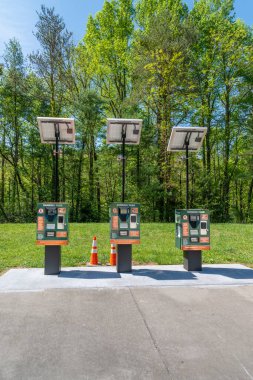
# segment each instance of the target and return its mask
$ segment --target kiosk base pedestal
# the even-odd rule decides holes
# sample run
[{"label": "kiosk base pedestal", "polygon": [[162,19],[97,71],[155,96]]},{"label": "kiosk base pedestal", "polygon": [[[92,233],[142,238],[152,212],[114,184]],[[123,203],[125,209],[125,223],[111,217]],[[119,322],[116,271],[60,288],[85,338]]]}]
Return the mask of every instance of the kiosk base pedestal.
[{"label": "kiosk base pedestal", "polygon": [[60,273],[61,267],[61,246],[45,246],[45,265],[44,274],[47,275],[56,275]]},{"label": "kiosk base pedestal", "polygon": [[116,268],[118,273],[122,273],[131,272],[132,270],[132,245],[130,244],[119,244],[118,247],[117,251]]},{"label": "kiosk base pedestal", "polygon": [[199,251],[183,251],[184,261],[184,269],[188,271],[202,271],[202,252],[201,250]]}]

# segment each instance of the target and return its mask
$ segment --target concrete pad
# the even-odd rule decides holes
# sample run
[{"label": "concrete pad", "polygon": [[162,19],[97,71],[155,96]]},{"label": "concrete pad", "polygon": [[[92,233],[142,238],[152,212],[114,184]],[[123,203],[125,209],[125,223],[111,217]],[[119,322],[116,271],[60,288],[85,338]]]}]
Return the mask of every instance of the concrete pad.
[{"label": "concrete pad", "polygon": [[157,265],[151,266],[133,266],[133,273],[116,273],[115,267],[84,267],[62,268],[60,275],[52,275],[44,276],[44,268],[14,269],[10,270],[0,277],[0,292],[7,291],[39,291],[47,289],[70,288],[107,288],[130,287],[158,287],[169,286],[176,287],[181,286],[185,287],[200,286],[224,286],[253,285],[253,270],[242,265],[236,264],[216,264],[214,265],[205,265],[202,272],[188,272],[184,270],[183,266],[178,265],[162,266]]}]

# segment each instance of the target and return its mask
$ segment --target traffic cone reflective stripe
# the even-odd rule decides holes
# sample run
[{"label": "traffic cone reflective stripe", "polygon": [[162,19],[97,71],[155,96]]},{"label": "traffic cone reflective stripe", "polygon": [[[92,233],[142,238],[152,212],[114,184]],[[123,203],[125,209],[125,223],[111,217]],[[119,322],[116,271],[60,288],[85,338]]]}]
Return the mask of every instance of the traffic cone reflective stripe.
[{"label": "traffic cone reflective stripe", "polygon": [[115,266],[116,264],[116,246],[115,244],[111,244],[110,260],[110,265]]},{"label": "traffic cone reflective stripe", "polygon": [[95,235],[93,239],[92,246],[90,260],[90,264],[93,265],[98,265],[98,259],[97,244],[96,237]]}]

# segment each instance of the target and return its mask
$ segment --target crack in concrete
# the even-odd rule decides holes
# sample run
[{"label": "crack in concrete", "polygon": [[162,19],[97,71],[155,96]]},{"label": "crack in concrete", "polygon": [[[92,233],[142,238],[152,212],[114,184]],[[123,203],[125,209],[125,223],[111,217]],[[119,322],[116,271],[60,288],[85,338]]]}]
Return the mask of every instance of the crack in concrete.
[{"label": "crack in concrete", "polygon": [[148,332],[154,347],[157,352],[160,359],[162,363],[165,368],[168,375],[170,376],[170,372],[162,353],[157,342],[156,341],[150,329],[143,313],[133,293],[131,288],[130,287],[128,288],[133,300],[136,307],[146,328]]}]

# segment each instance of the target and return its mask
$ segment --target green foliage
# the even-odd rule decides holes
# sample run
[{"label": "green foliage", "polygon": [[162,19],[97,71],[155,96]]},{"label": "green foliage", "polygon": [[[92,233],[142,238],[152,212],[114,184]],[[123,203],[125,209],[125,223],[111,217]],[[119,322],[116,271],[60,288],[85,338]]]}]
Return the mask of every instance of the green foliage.
[{"label": "green foliage", "polygon": [[[90,16],[87,25],[87,31],[82,43],[78,48],[79,52],[84,60],[85,70],[95,83],[101,94],[107,102],[108,106],[108,111],[115,116],[122,116],[126,109],[124,102],[130,90],[129,85],[129,75],[128,73],[130,44],[134,28],[133,19],[133,9],[132,0],[122,0],[116,1],[114,0],[110,2],[105,1],[103,8],[94,18]],[[113,20],[113,22],[108,22],[108,20]]]},{"label": "green foliage", "polygon": [[56,14],[54,8],[47,8],[42,4],[41,10],[38,14],[39,20],[36,25],[36,29],[35,36],[40,44],[42,51],[38,51],[30,55],[30,60],[34,67],[39,77],[44,78],[45,89],[48,93],[51,107],[51,116],[56,116],[60,115],[65,104],[64,103],[65,98],[64,94],[66,90],[66,83],[69,71],[68,62],[70,56],[72,45],[71,38],[72,34],[65,29],[65,24],[62,18]]},{"label": "green foliage", "polygon": [[235,17],[232,0],[200,0],[195,2],[193,9],[189,11],[183,0],[113,0],[105,2],[100,12],[89,18],[86,31],[81,43],[74,47],[63,20],[52,8],[41,7],[34,33],[40,44],[40,51],[33,53],[28,60],[23,57],[21,46],[15,38],[7,43],[4,55],[4,64],[0,70],[0,222],[34,222],[36,213],[36,202],[53,200],[53,147],[40,144],[36,116],[74,116],[76,126],[76,146],[63,146],[60,161],[60,199],[69,202],[71,220],[77,222],[108,221],[108,204],[121,199],[121,163],[116,159],[121,153],[121,145],[106,146],[106,117],[143,118],[141,142],[139,147],[126,146],[126,200],[142,203],[143,219],[149,222],[174,221],[174,208],[185,208],[185,158],[183,153],[168,154],[167,146],[172,126],[183,125],[206,126],[208,131],[203,147],[199,153],[190,154],[189,162],[190,174],[190,207],[209,207],[214,221],[252,222],[253,168],[252,158],[253,122],[253,65],[252,30]]}]

